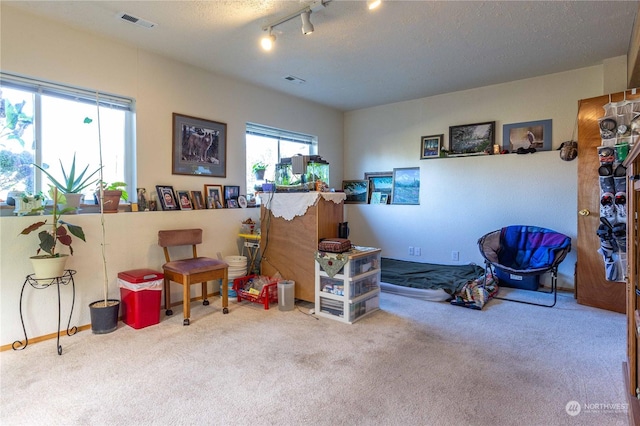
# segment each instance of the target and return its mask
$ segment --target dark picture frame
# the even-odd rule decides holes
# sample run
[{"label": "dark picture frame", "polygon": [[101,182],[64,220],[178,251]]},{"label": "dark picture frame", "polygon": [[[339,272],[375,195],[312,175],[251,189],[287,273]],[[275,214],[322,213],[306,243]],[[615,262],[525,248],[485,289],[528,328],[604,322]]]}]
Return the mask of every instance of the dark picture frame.
[{"label": "dark picture frame", "polygon": [[162,210],[180,210],[180,207],[178,203],[172,186],[156,185],[156,189],[158,197]]},{"label": "dark picture frame", "polygon": [[495,143],[495,121],[454,126],[449,126],[449,157],[456,156],[480,155],[493,153],[493,146]]},{"label": "dark picture frame", "polygon": [[422,136],[421,139],[421,148],[420,159],[438,158],[440,155],[443,143],[444,134],[438,134],[440,135]]},{"label": "dark picture frame", "polygon": [[178,190],[177,192],[176,190],[177,198],[180,208],[180,210],[193,210],[193,204],[189,191],[185,190]]},{"label": "dark picture frame", "polygon": [[228,200],[237,200],[240,194],[240,186],[232,185],[225,185],[224,188],[224,198],[225,204],[228,204]]},{"label": "dark picture frame", "polygon": [[527,122],[508,124],[503,125],[503,150],[507,150],[511,153],[516,153],[519,147],[525,149],[534,148],[538,151],[550,151],[552,148],[552,119],[533,121]]},{"label": "dark picture frame", "polygon": [[233,199],[229,199],[225,202],[227,203],[227,208],[239,208],[238,201],[238,199],[236,198],[231,198]]},{"label": "dark picture frame", "polygon": [[173,138],[172,161],[172,174],[214,177],[226,177],[226,152],[227,124],[210,120],[173,113]]},{"label": "dark picture frame", "polygon": [[346,198],[345,203],[350,204],[364,204],[368,203],[369,199],[369,182],[366,178],[362,180],[343,180],[342,185],[342,190],[346,193]]},{"label": "dark picture frame", "polygon": [[412,168],[393,168],[393,187],[391,204],[419,205],[420,181],[420,167],[414,167]]},{"label": "dark picture frame", "polygon": [[197,210],[200,209],[205,209],[205,206],[203,198],[202,191],[191,191],[190,195],[191,195],[192,200],[193,204],[193,208]]},{"label": "dark picture frame", "polygon": [[204,195],[207,201],[206,206],[209,209],[219,209],[224,208],[223,199],[223,192],[222,185],[210,184],[212,185],[204,185]]},{"label": "dark picture frame", "polygon": [[[389,200],[392,192],[393,184],[393,171],[387,171],[383,172],[364,172],[364,178],[369,181],[369,198],[368,202],[371,203],[371,194],[375,191],[380,192],[387,195],[387,200]],[[381,204],[387,204],[387,202],[383,203],[381,197]]]}]

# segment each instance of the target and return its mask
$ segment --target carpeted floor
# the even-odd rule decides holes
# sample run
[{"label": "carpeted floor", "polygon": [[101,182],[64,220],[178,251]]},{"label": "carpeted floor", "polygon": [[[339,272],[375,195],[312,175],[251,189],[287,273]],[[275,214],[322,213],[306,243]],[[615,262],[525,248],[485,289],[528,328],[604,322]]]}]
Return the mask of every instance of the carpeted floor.
[{"label": "carpeted floor", "polygon": [[[238,425],[565,425],[627,425],[622,366],[626,349],[626,323],[624,315],[577,305],[572,295],[562,294],[556,307],[549,309],[493,299],[481,312],[454,306],[444,302],[429,302],[385,293],[381,294],[381,310],[352,325],[307,315],[309,305],[286,313],[274,306],[266,312],[260,305],[231,303],[229,315],[221,315],[219,298],[208,307],[193,303],[191,325],[184,328],[179,308],[173,317],[163,317],[159,325],[137,330],[121,324],[116,332],[96,336],[87,331],[61,339],[63,356],[57,356],[54,339],[28,346],[25,350],[0,352],[0,425],[176,425],[185,424]],[[566,407],[574,400],[582,411],[576,416],[568,415]]]}]

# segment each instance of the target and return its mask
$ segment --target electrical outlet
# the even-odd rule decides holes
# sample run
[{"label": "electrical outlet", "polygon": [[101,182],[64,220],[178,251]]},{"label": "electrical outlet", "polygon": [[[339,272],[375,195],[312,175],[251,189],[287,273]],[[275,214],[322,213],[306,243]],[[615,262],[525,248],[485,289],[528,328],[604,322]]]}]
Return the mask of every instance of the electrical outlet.
[{"label": "electrical outlet", "polygon": [[410,246],[408,249],[408,254],[411,256],[415,255],[414,254],[414,247]]},{"label": "electrical outlet", "polygon": [[459,261],[459,252],[457,251],[452,251],[451,253],[451,257],[452,261]]},{"label": "electrical outlet", "polygon": [[415,256],[421,256],[421,248],[419,247],[415,247],[414,254],[415,252]]}]

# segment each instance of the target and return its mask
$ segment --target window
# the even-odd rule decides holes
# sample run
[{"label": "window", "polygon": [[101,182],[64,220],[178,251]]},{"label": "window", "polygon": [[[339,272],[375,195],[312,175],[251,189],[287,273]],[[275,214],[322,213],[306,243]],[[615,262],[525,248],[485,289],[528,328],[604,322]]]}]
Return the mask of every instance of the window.
[{"label": "window", "polygon": [[[0,199],[5,200],[8,192],[14,190],[32,193],[48,192],[49,179],[31,163],[39,164],[57,180],[63,180],[61,164],[68,174],[75,154],[76,160],[76,177],[87,167],[86,177],[100,168],[100,145],[98,141],[98,120],[99,122],[102,149],[103,179],[108,182],[123,181],[135,185],[134,169],[134,102],[130,99],[31,79],[0,72]],[[88,201],[93,200],[94,184],[82,191]],[[99,101],[99,121],[96,105],[96,97]]]},{"label": "window", "polygon": [[[299,154],[304,155],[313,155],[317,154],[317,137],[303,134],[274,128],[252,123],[247,123],[246,128],[246,171],[247,193],[251,193],[256,185],[260,185],[266,181],[264,180],[275,181],[275,165],[280,162],[280,159],[294,156]],[[267,167],[264,175],[264,179],[257,179],[253,171],[253,165],[259,162],[265,163]]]}]

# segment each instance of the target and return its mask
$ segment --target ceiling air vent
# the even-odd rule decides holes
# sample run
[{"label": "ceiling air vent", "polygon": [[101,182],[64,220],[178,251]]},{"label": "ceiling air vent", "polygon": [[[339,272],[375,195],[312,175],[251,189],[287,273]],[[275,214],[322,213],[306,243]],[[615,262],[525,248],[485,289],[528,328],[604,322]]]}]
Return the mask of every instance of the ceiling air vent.
[{"label": "ceiling air vent", "polygon": [[306,81],[300,78],[290,75],[286,76],[285,75],[284,79],[290,82],[298,84],[302,84],[306,83]]},{"label": "ceiling air vent", "polygon": [[154,23],[134,16],[133,15],[122,12],[117,15],[117,17],[123,20],[128,22],[148,29],[153,28],[158,25]]}]

